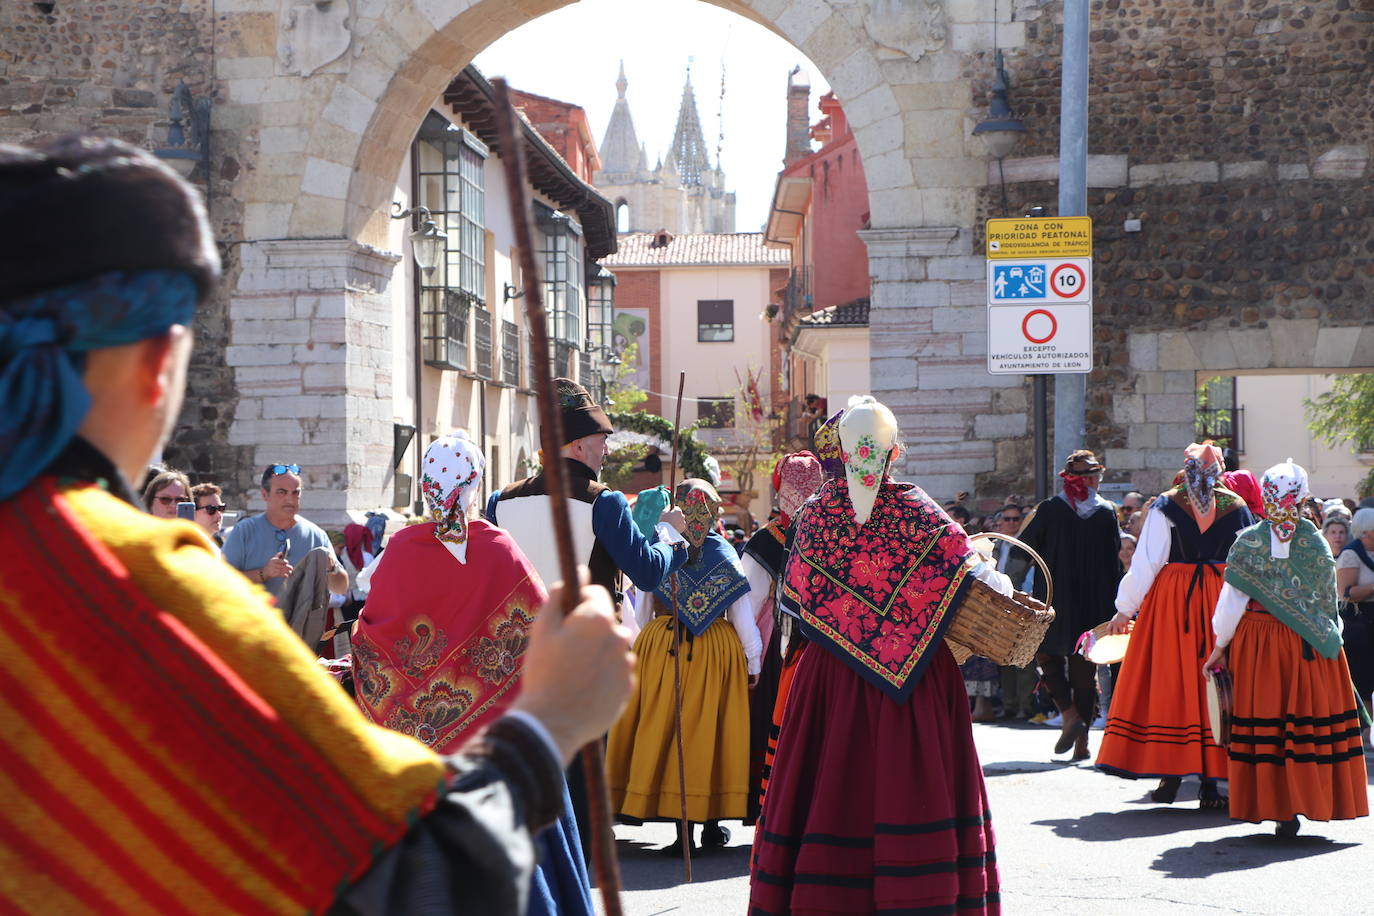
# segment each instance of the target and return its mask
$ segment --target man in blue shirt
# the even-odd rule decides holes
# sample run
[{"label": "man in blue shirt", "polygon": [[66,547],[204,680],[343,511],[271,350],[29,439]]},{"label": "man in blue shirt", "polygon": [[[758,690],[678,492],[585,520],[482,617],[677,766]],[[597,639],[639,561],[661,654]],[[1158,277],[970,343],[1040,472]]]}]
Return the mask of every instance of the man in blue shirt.
[{"label": "man in blue shirt", "polygon": [[330,592],[343,595],[348,589],[347,574],[338,560],[330,540],[323,530],[299,514],[302,485],[299,465],[270,465],[262,472],[261,485],[267,511],[237,523],[225,538],[222,558],[252,581],[261,585],[278,600],[282,597],[288,576],[313,548],[322,547],[329,551],[332,567],[327,579]]}]

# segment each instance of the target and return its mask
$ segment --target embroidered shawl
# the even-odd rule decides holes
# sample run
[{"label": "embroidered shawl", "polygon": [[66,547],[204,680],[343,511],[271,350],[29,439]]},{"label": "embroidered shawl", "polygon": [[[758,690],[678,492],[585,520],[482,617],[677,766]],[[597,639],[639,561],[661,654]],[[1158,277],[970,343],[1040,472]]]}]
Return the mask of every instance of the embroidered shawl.
[{"label": "embroidered shawl", "polygon": [[804,508],[796,521],[793,547],[787,563],[780,599],[784,606],[801,617],[803,634],[833,652],[865,679],[898,702],[905,702],[931,659],[970,583],[966,558],[973,553],[967,537],[918,486],[886,480],[881,486],[873,513],[864,527],[856,526],[844,480],[835,480]]},{"label": "embroidered shawl", "polygon": [[353,638],[355,679],[358,702],[367,717],[382,726],[413,736],[440,753],[452,753],[471,732],[503,713],[517,695],[520,670],[533,618],[546,597],[532,566],[505,531],[481,519],[467,524],[469,557],[475,562],[458,565],[434,535],[433,524],[411,526],[394,535],[371,579],[371,589]]},{"label": "embroidered shawl", "polygon": [[687,630],[695,636],[701,636],[710,625],[750,590],[734,548],[713,530],[701,545],[700,558],[687,564],[663,582],[654,594],[669,610],[673,608],[672,598],[675,580],[678,599],[678,614]]},{"label": "embroidered shawl", "polygon": [[189,914],[207,911],[295,914],[321,913],[429,808],[447,774],[442,760],[419,743],[368,724],[256,587],[222,563],[196,525],[153,518],[93,485],[59,486],[46,476],[0,506],[0,617],[5,647],[0,665],[0,724],[5,736],[0,775],[11,790],[0,810],[0,858],[7,873],[34,875],[32,881],[0,881],[0,908],[8,911]]},{"label": "embroidered shawl", "polygon": [[1257,601],[1268,611],[1296,633],[1317,652],[1327,658],[1336,658],[1343,642],[1336,621],[1339,603],[1335,587],[1334,561],[1325,540],[1310,521],[1298,518],[1296,534],[1291,541],[1288,558],[1276,558],[1271,555],[1270,521],[1262,521],[1240,532],[1228,555],[1225,581]]},{"label": "embroidered shawl", "polygon": [[775,520],[765,525],[749,538],[744,548],[744,553],[754,558],[772,577],[777,578],[782,572],[786,557],[786,527]]}]

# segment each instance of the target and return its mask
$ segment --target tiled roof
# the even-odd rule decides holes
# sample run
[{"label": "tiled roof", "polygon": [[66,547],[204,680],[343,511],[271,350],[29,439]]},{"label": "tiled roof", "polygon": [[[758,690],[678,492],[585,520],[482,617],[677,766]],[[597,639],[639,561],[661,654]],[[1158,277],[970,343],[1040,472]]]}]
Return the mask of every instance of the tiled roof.
[{"label": "tiled roof", "polygon": [[602,265],[612,269],[619,267],[698,266],[751,266],[786,267],[790,266],[790,252],[786,249],[765,248],[763,232],[718,234],[685,234],[673,236],[666,246],[652,248],[656,233],[634,233],[620,235],[618,252],[601,260]]},{"label": "tiled roof", "polygon": [[870,300],[865,297],[844,304],[828,307],[800,319],[799,324],[806,327],[868,327]]}]

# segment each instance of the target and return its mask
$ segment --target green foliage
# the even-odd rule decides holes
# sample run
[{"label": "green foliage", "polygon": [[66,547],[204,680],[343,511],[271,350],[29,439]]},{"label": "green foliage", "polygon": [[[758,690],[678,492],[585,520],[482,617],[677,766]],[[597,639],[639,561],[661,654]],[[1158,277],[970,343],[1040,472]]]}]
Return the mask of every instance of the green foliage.
[{"label": "green foliage", "polygon": [[[1331,390],[1305,402],[1308,429],[1330,448],[1346,443],[1361,451],[1374,450],[1374,373],[1353,373],[1336,376]],[[1374,495],[1374,469],[1357,486],[1361,496]]]},{"label": "green foliage", "polygon": [[648,399],[647,393],[638,387],[625,381],[630,376],[634,374],[637,361],[637,343],[632,343],[619,353],[621,362],[616,371],[615,379],[608,384],[606,397],[610,413],[628,413],[635,410]]},{"label": "green foliage", "polygon": [[[615,429],[635,432],[661,440],[671,451],[673,436],[673,424],[664,418],[647,412],[610,412],[608,415]],[[682,472],[681,477],[698,477],[709,480],[709,473],[706,462],[709,453],[695,434],[695,424],[682,428],[679,444],[678,462]],[[671,458],[670,451],[665,451],[662,456],[666,464]],[[640,454],[641,459],[647,451],[646,447]]]}]

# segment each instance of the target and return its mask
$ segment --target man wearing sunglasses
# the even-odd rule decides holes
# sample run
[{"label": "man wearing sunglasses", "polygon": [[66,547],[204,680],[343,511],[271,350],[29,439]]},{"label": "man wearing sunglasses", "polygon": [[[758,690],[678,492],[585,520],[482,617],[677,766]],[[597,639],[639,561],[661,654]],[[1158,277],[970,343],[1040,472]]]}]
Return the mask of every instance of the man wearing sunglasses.
[{"label": "man wearing sunglasses", "polygon": [[263,470],[260,480],[266,511],[237,523],[225,539],[224,559],[253,582],[261,585],[276,598],[281,598],[285,590],[287,579],[311,550],[321,547],[327,551],[332,564],[327,580],[329,592],[343,595],[348,589],[348,575],[338,560],[327,534],[313,523],[298,514],[302,491],[301,467],[296,464],[273,464]]}]

